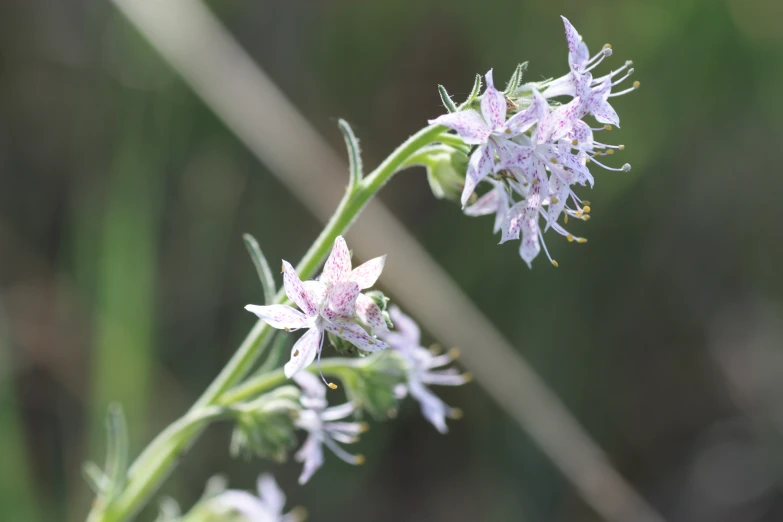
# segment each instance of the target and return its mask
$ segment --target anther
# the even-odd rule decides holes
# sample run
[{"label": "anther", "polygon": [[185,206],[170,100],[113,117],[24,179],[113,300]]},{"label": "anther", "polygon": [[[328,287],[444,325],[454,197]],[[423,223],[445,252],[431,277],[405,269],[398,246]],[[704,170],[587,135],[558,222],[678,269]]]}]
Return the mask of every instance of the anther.
[{"label": "anther", "polygon": [[573,139],[575,140],[571,140],[573,141],[571,142],[573,146],[577,146],[579,143],[577,139]]},{"label": "anther", "polygon": [[551,263],[555,268],[559,267],[559,265],[557,261],[556,260],[552,260]]},{"label": "anther", "polygon": [[360,433],[362,433],[367,432],[369,429],[369,424],[366,422],[361,422],[359,423],[359,427]]},{"label": "anther", "polygon": [[334,383],[331,382],[326,385],[331,389],[334,390],[338,389],[338,386]]},{"label": "anther", "polygon": [[569,242],[573,242],[574,241],[574,237],[573,236],[569,234],[568,236],[567,234],[567,239]]},{"label": "anther", "polygon": [[627,163],[622,166],[622,171],[626,172],[630,172],[631,168],[631,165]]},{"label": "anther", "polygon": [[555,197],[552,197],[550,201],[552,203],[550,204],[555,204],[559,203],[559,199]]},{"label": "anther", "polygon": [[610,131],[614,128],[610,125],[608,124],[604,126],[604,129],[608,131]]},{"label": "anther", "polygon": [[294,357],[298,356],[300,352],[299,351],[298,349],[294,351],[293,355]]},{"label": "anther", "polygon": [[469,382],[473,380],[473,376],[472,373],[468,372],[465,372],[462,376],[464,380],[465,383]]},{"label": "anther", "polygon": [[636,89],[640,88],[640,81],[634,81],[633,86]]},{"label": "anther", "polygon": [[338,330],[338,334],[342,334],[344,329],[345,328],[341,327]]},{"label": "anther", "polygon": [[611,44],[607,43],[603,46],[603,49],[611,49]]},{"label": "anther", "polygon": [[364,455],[363,455],[360,454],[355,456],[355,464],[358,465],[363,465],[366,461],[366,459]]},{"label": "anther", "polygon": [[584,221],[585,221],[589,220],[591,216],[589,215],[584,215],[580,218]]},{"label": "anther", "polygon": [[610,155],[614,154],[614,149],[610,149],[606,151],[606,154]]},{"label": "anther", "polygon": [[622,144],[618,146],[618,149],[622,151],[625,149],[625,145]]},{"label": "anther", "polygon": [[582,210],[585,213],[589,213],[591,211],[591,207],[589,205],[585,205]]},{"label": "anther", "polygon": [[288,327],[284,327],[284,329],[286,332],[290,332],[290,328]]},{"label": "anther", "polygon": [[448,356],[453,360],[459,358],[460,354],[461,353],[459,348],[453,347],[447,352]]},{"label": "anther", "polygon": [[556,164],[558,163],[557,158],[553,157],[550,159],[551,163]]},{"label": "anther", "polygon": [[585,205],[591,205],[591,202],[586,200],[582,200],[582,204]]},{"label": "anther", "polygon": [[625,66],[629,66],[633,64],[633,61],[632,60],[628,60],[625,62]]},{"label": "anther", "polygon": [[449,417],[454,420],[458,420],[462,418],[464,414],[462,410],[458,408],[452,408],[449,412]]},{"label": "anther", "polygon": [[587,241],[587,239],[585,238],[577,238],[576,242],[577,241],[579,243],[586,243]]},{"label": "anther", "polygon": [[603,51],[604,56],[608,57],[612,55],[613,52],[611,48],[605,48]]},{"label": "anther", "polygon": [[564,223],[567,224],[568,224],[568,214],[565,214],[564,217]]}]

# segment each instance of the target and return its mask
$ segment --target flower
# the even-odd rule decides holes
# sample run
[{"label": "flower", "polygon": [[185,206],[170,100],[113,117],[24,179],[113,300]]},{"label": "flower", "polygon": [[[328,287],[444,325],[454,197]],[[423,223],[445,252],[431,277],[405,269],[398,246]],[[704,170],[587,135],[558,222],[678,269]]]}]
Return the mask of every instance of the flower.
[{"label": "flower", "polygon": [[257,485],[258,497],[246,491],[236,490],[225,490],[209,500],[209,507],[218,514],[222,516],[233,514],[238,515],[240,520],[247,522],[296,522],[304,519],[299,510],[294,510],[284,515],[283,513],[286,497],[271,474],[263,474],[258,478]]},{"label": "flower", "polygon": [[[482,179],[493,187],[464,211],[469,215],[496,214],[494,232],[501,232],[501,243],[521,237],[519,254],[529,267],[543,248],[552,265],[559,266],[546,249],[543,232],[551,229],[572,241],[584,243],[586,239],[572,235],[557,220],[565,213],[564,224],[572,217],[584,220],[589,219],[590,205],[576,195],[572,187],[576,184],[593,186],[594,179],[588,167],[590,162],[610,171],[630,171],[630,165],[626,164],[619,168],[607,166],[596,158],[625,148],[621,145],[610,145],[594,140],[594,133],[619,126],[619,118],[608,98],[625,94],[639,88],[638,81],[629,89],[613,93],[611,89],[632,75],[631,62],[608,74],[594,78],[591,72],[613,52],[608,44],[590,58],[587,47],[572,24],[563,16],[568,51],[569,74],[555,80],[524,84],[511,93],[509,108],[523,108],[506,121],[487,124],[487,113],[482,118],[475,110],[471,121],[480,119],[484,127],[466,125],[464,111],[443,116],[433,121],[451,127],[469,144],[479,144],[470,159],[476,167],[467,169],[463,203]],[[605,126],[592,129],[582,118],[590,114]],[[490,81],[482,99],[482,113],[486,97],[496,96]],[[549,100],[563,96],[571,96],[567,102],[557,103]],[[545,221],[544,230],[538,225],[541,218]]]},{"label": "flower", "polygon": [[359,465],[365,461],[363,455],[352,455],[339,446],[338,442],[347,444],[357,442],[359,434],[367,430],[366,422],[336,422],[340,419],[350,416],[355,411],[355,407],[351,402],[329,408],[325,396],[327,388],[313,375],[306,372],[295,374],[294,379],[304,392],[300,400],[303,408],[295,422],[296,426],[308,432],[308,437],[295,456],[296,461],[304,463],[302,472],[299,478],[299,484],[305,484],[323,464],[323,445],[327,446],[338,458],[350,464]]},{"label": "flower", "polygon": [[420,330],[417,324],[408,316],[401,312],[398,307],[392,306],[389,311],[396,330],[385,334],[385,338],[394,351],[400,354],[407,361],[407,383],[400,391],[403,396],[407,391],[420,403],[423,416],[441,433],[447,433],[446,417],[458,418],[462,415],[459,409],[450,407],[436,396],[426,385],[430,384],[456,386],[467,383],[471,378],[470,374],[460,374],[455,368],[436,370],[452,362],[456,356],[456,352],[452,350],[449,354],[436,355],[420,345]]},{"label": "flower", "polygon": [[[362,308],[362,315],[371,321],[372,308],[362,304],[365,300],[359,300],[360,290],[373,284],[383,268],[383,258],[378,258],[351,271],[347,248],[341,236],[335,240],[335,246],[327,261],[320,281],[301,281],[293,267],[286,260],[282,262],[284,286],[286,294],[302,311],[287,305],[248,305],[244,308],[253,313],[273,327],[289,331],[308,329],[293,346],[290,360],[284,367],[285,376],[289,378],[311,364],[321,353],[325,330],[368,352],[373,352],[389,347],[384,342],[371,336],[359,325],[353,321],[358,308]],[[344,271],[346,263],[350,272],[346,275]]]},{"label": "flower", "polygon": [[471,155],[469,160],[465,183],[461,197],[461,203],[464,208],[477,184],[494,170],[495,154],[504,155],[506,141],[528,129],[535,121],[532,113],[522,111],[506,121],[507,107],[505,96],[494,87],[493,71],[489,70],[485,75],[486,87],[480,102],[481,114],[475,110],[470,109],[442,115],[428,123],[446,126],[456,131],[466,144],[479,145]]}]

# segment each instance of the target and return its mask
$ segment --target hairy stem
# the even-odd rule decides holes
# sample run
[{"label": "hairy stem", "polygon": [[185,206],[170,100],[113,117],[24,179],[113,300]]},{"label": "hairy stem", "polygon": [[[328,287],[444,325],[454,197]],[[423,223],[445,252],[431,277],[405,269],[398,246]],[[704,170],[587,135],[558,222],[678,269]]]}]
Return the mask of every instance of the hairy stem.
[{"label": "hairy stem", "polygon": [[[102,502],[96,502],[89,516],[88,521],[119,522],[132,519],[145,504],[175,467],[179,458],[191,445],[212,419],[202,412],[214,410],[214,406],[232,404],[223,398],[241,399],[254,390],[251,385],[229,393],[249,372],[262,354],[272,337],[273,329],[260,320],[255,325],[226,365],[202,395],[186,414],[156,437],[134,462],[129,471],[126,486],[116,499],[109,501],[108,506],[102,506]],[[334,214],[322,232],[297,266],[297,272],[303,280],[311,278],[327,256],[336,237],[345,233],[367,204],[393,175],[406,166],[406,161],[423,147],[436,141],[445,128],[441,126],[431,125],[419,131],[403,143],[372,172],[359,183],[353,184],[344,196]],[[274,371],[267,376],[259,376],[253,380],[254,386],[266,379],[271,387],[280,377]],[[287,302],[287,298],[282,288],[275,297],[275,303],[280,304]]]}]

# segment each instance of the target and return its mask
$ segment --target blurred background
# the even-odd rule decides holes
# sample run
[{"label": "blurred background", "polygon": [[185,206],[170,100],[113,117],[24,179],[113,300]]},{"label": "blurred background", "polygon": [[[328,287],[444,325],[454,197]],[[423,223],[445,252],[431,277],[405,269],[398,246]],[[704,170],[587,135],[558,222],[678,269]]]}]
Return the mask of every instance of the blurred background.
[{"label": "blurred background", "polygon": [[[573,2],[485,1],[210,1],[210,7],[257,63],[342,156],[343,144],[335,119],[348,119],[363,144],[365,164],[373,167],[400,142],[443,111],[435,88],[440,82],[459,100],[471,89],[473,76],[492,67],[501,86],[519,61],[530,60],[528,80],[560,75],[568,71],[561,15],[569,17],[593,50],[610,41],[615,52],[607,68],[633,58],[642,90],[616,100],[623,127],[612,132],[610,142],[626,144],[623,160],[633,164],[632,173],[595,172],[597,186],[580,194],[592,202],[592,220],[573,227],[590,242],[577,247],[550,233],[547,241],[560,269],[539,258],[529,271],[512,245],[497,246],[490,219],[464,218],[456,204],[434,201],[422,170],[395,177],[381,198],[546,381],[635,488],[671,522],[783,521],[783,279],[780,224],[783,181],[778,160],[783,118],[783,3],[774,0]],[[260,300],[261,289],[240,237],[244,231],[256,235],[270,260],[299,258],[320,230],[320,224],[239,141],[111,4],[76,0],[7,0],[0,5],[0,449],[0,515],[14,521],[83,520],[92,498],[79,469],[85,459],[103,460],[103,420],[108,402],[121,400],[129,420],[134,454],[194,401],[255,322],[241,307]],[[295,487],[299,466],[229,459],[227,424],[209,428],[161,491],[187,507],[200,495],[208,476],[226,472],[233,487],[251,488],[260,470],[273,470],[292,504],[308,506],[313,521],[600,521],[545,455],[477,383],[437,393],[466,412],[445,438],[424,422],[415,403],[407,402],[396,421],[374,426],[358,446],[369,462],[355,469],[332,458],[306,487]],[[157,500],[138,519],[154,519]]]}]

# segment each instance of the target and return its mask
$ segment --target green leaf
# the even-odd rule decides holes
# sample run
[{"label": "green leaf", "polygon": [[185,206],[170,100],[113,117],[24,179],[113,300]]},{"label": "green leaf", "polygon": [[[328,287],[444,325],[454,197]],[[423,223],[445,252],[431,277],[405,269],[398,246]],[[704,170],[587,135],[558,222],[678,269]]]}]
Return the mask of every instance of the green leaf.
[{"label": "green leaf", "polygon": [[269,305],[273,304],[276,291],[276,287],[271,269],[255,238],[251,235],[246,233],[243,236],[244,243],[250,255],[262,285],[265,304]]},{"label": "green leaf", "polygon": [[108,482],[106,490],[106,497],[110,499],[120,492],[124,487],[128,463],[128,437],[126,420],[122,408],[118,403],[110,404],[106,422],[107,432],[107,454],[105,468],[105,475]]},{"label": "green leaf", "polygon": [[474,85],[470,94],[464,103],[460,107],[460,109],[466,107],[478,98],[482,85],[482,81],[481,76],[477,73],[474,83]]},{"label": "green leaf", "polygon": [[523,76],[528,66],[528,62],[523,62],[516,67],[514,72],[511,77],[504,92],[505,95],[513,95],[522,83]]},{"label": "green leaf", "polygon": [[449,113],[457,112],[457,108],[444,86],[438,84],[438,89],[440,96],[442,102],[445,107]]},{"label": "green leaf", "polygon": [[363,168],[359,143],[349,124],[345,120],[340,119],[337,124],[343,134],[348,152],[349,159],[350,181],[349,187],[354,187],[360,182],[363,176]]}]

